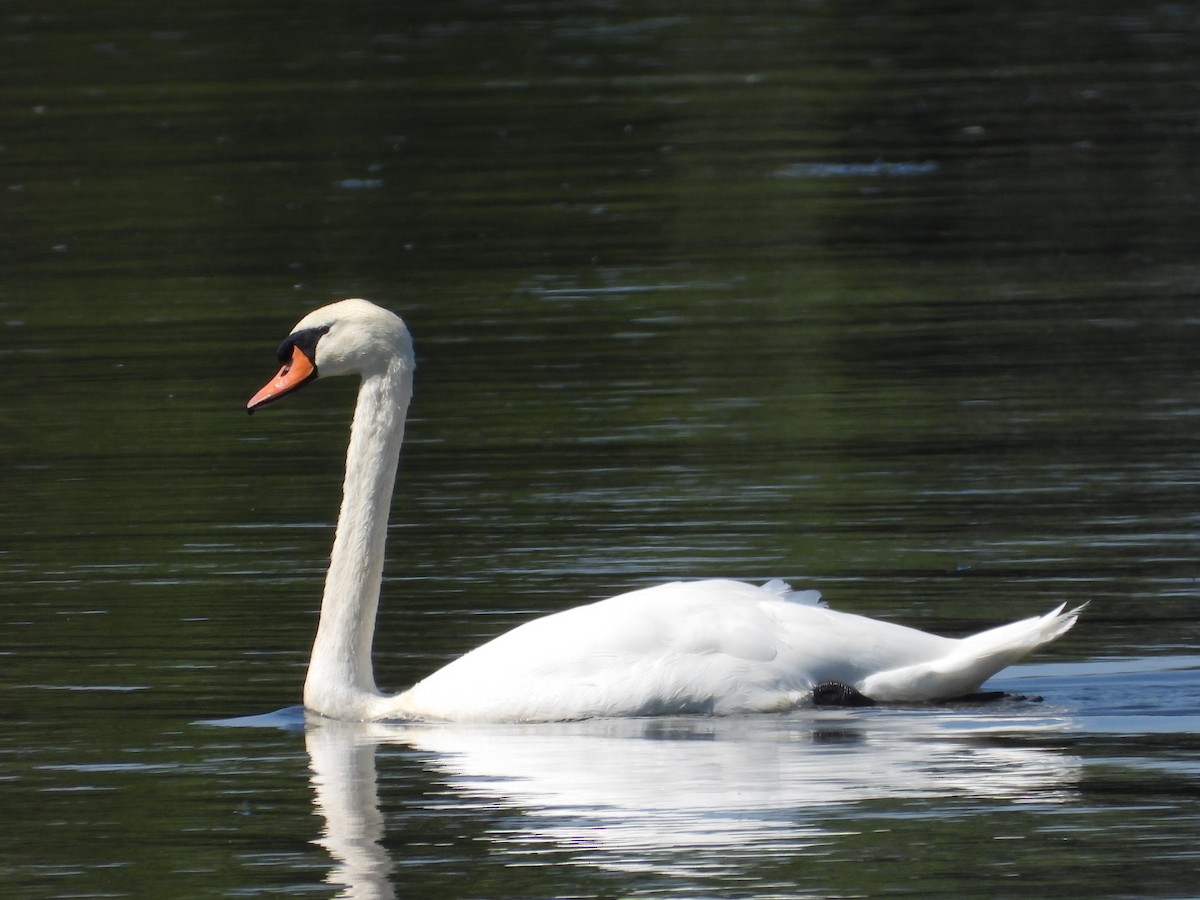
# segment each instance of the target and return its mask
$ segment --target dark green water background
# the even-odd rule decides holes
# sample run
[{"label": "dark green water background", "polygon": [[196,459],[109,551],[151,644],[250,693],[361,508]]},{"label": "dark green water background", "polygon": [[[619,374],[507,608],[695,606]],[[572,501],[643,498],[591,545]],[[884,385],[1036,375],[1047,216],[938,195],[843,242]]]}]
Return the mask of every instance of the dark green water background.
[{"label": "dark green water background", "polygon": [[[1200,13],[1189,4],[443,2],[15,2],[0,3],[0,868],[5,897],[535,897],[1188,896],[1200,870],[1200,620],[1200,349]],[[998,709],[869,711],[721,721],[698,719],[480,730],[304,728],[294,709],[244,729],[198,724],[297,704],[336,510],[353,384],[324,382],[251,420],[243,403],[275,371],[274,347],[306,310],[343,296],[367,296],[402,313],[417,340],[419,378],[395,502],[376,663],[380,685],[395,689],[528,616],[667,578],[720,575],[819,587],[833,606],[955,635],[1066,603],[1092,602],[1078,629],[998,684],[1045,696],[1045,703]]]}]

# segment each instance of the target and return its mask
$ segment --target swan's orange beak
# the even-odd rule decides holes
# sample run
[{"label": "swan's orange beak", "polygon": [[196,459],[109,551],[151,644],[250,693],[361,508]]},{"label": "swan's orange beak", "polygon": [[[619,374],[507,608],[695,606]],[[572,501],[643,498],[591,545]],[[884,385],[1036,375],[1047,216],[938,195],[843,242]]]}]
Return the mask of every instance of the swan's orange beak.
[{"label": "swan's orange beak", "polygon": [[298,346],[293,346],[291,359],[279,371],[276,376],[254,395],[247,403],[247,411],[251,414],[259,408],[280,399],[297,390],[317,376],[316,366]]}]

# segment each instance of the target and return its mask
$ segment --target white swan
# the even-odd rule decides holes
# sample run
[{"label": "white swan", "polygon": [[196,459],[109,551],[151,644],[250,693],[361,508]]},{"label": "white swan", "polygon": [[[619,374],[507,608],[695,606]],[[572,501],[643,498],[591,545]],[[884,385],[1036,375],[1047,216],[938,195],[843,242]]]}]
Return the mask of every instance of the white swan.
[{"label": "white swan", "polygon": [[357,373],[362,380],[351,430],[342,502],[304,692],[305,708],[330,718],[350,720],[549,721],[609,716],[780,711],[839,696],[851,702],[918,702],[954,698],[975,691],[988,677],[1070,629],[1081,609],[1054,611],[957,640],[825,608],[815,591],[795,592],[779,580],[760,587],[727,579],[661,584],[532,620],[488,642],[396,695],[381,694],[373,679],[371,651],[381,581],[387,521],[412,386],[414,359],[409,332],[400,317],[362,299],[347,299],[305,315],[278,350],[282,368],[246,405],[250,413],[319,377]]}]

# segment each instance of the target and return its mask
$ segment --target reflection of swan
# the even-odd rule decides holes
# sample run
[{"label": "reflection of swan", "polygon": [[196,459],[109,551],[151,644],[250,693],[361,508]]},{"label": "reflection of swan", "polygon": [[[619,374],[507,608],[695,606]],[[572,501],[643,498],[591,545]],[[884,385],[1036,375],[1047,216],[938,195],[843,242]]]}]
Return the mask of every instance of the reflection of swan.
[{"label": "reflection of swan", "polygon": [[[766,720],[741,717],[674,717],[598,720],[545,724],[466,725],[461,723],[377,726],[372,734],[437,754],[436,767],[454,776],[457,788],[519,799],[522,804],[544,809],[734,812],[785,810],[887,799],[944,796],[1000,798],[1022,796],[1035,788],[1056,791],[1072,787],[1063,755],[1013,744],[1012,736],[1061,732],[1068,722],[1039,714],[1005,719],[980,718],[978,707],[960,713],[839,710],[803,711]],[[997,735],[1007,736],[1002,744],[990,742]]]},{"label": "reflection of swan", "polygon": [[304,741],[309,755],[316,806],[325,819],[324,834],[318,842],[339,862],[326,881],[346,888],[339,896],[359,900],[389,900],[396,897],[389,878],[393,865],[381,842],[384,834],[383,817],[378,807],[375,761],[375,741],[358,726],[325,719],[323,728],[307,728]]},{"label": "reflection of swan", "polygon": [[823,608],[815,592],[794,592],[780,581],[761,587],[719,580],[664,584],[533,620],[472,651],[397,696],[382,695],[375,686],[370,655],[381,579],[388,512],[412,386],[414,361],[408,329],[396,315],[357,298],[333,304],[306,315],[280,347],[281,371],[247,403],[251,412],[294,391],[319,375],[358,374],[362,378],[347,457],[344,492],[304,694],[305,707],[329,717],[353,720],[424,719],[530,721],[703,712],[726,714],[785,710],[810,702],[817,684],[845,685],[876,701],[917,701],[949,698],[976,690],[989,676],[1071,628],[1079,610],[1053,612],[957,640]]},{"label": "reflection of swan", "polygon": [[[928,798],[969,798],[972,802],[1014,800],[1034,796],[1041,802],[1060,802],[1073,794],[1080,760],[1060,751],[941,732],[932,718],[905,719],[861,711],[820,711],[748,721],[739,717],[595,721],[536,726],[422,726],[409,729],[405,743],[438,753],[429,763],[442,770],[466,809],[484,799],[524,813],[518,824],[494,838],[517,852],[543,846],[548,839],[588,866],[674,875],[737,876],[768,859],[827,852],[843,815],[860,828],[864,802],[879,816],[894,801]],[[1043,720],[1035,728],[1054,727]]]},{"label": "reflection of swan", "polygon": [[310,716],[306,733],[318,809],[326,821],[323,843],[338,863],[329,881],[348,886],[345,897],[389,897],[386,874],[389,870],[377,806],[372,745],[403,745],[422,752],[421,762],[452,790],[432,793],[425,802],[438,811],[493,809],[497,820],[483,836],[492,852],[534,864],[551,851],[590,867],[659,873],[668,877],[749,875],[765,859],[827,852],[841,830],[839,818],[861,827],[862,816],[913,815],[912,800],[948,797],[990,806],[999,801],[1057,803],[1073,797],[1081,766],[1080,758],[1037,740],[1037,734],[1069,725],[1030,707],[1009,719],[981,718],[977,709],[958,713],[932,710],[810,711],[750,721],[743,717],[683,717],[505,725],[346,723]]}]

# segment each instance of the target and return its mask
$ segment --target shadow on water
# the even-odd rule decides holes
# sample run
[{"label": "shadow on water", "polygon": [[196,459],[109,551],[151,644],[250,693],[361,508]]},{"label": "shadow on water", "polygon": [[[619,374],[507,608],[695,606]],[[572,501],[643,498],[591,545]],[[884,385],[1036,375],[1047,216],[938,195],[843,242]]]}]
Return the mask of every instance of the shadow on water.
[{"label": "shadow on water", "polygon": [[1196,701],[1200,687],[1200,655],[1100,659],[1088,662],[1027,664],[1011,669],[992,682],[1015,692],[1023,689],[1043,691],[1053,699],[1053,706],[1071,709],[1071,730],[1082,733],[1125,735],[1130,736],[1160,734],[1200,734],[1200,713]]},{"label": "shadow on water", "polygon": [[[839,855],[869,832],[884,834],[931,815],[957,820],[964,835],[1003,808],[1033,818],[1038,828],[1069,827],[1073,810],[1086,803],[1095,769],[1119,770],[1167,773],[1200,776],[1200,769],[1162,759],[1162,737],[1195,734],[1199,718],[1184,702],[1200,688],[1200,657],[1162,657],[1013,667],[995,685],[1044,691],[1049,700],[973,706],[811,710],[780,716],[611,719],[533,725],[373,724],[339,722],[307,716],[299,706],[264,715],[201,723],[213,726],[302,731],[311,773],[312,804],[324,823],[319,843],[334,861],[326,881],[350,897],[395,897],[406,866],[427,859],[388,838],[389,823],[430,814],[472,816],[484,812],[488,821],[476,838],[490,855],[507,866],[538,867],[570,865],[694,887],[733,879],[769,890],[771,866]],[[431,786],[404,811],[384,807],[379,794],[390,764],[422,767]],[[1119,737],[1124,749],[1096,757],[1096,738]],[[973,851],[967,839],[960,861],[968,865]]]}]

